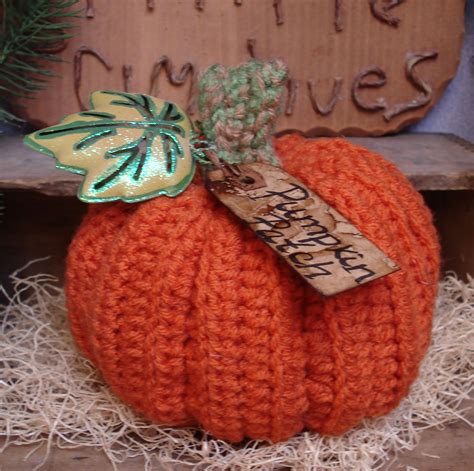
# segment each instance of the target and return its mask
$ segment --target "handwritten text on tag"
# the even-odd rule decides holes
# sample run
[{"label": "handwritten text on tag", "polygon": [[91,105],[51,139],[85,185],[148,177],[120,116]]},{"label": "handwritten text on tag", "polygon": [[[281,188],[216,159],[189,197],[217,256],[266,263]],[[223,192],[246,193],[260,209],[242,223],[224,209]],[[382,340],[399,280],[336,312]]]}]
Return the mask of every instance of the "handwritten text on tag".
[{"label": "handwritten text on tag", "polygon": [[230,165],[206,173],[207,186],[214,195],[235,214],[250,225],[257,235],[281,256],[309,283],[321,294],[327,296],[337,294],[389,274],[398,270],[398,266],[373,243],[363,236],[360,231],[338,212],[300,182],[280,168],[261,163]]}]

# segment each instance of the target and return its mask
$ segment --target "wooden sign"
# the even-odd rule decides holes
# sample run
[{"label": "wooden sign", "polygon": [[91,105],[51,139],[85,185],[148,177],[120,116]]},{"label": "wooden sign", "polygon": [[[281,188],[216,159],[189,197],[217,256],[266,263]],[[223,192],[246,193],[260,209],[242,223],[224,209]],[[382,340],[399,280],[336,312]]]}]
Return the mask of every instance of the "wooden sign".
[{"label": "wooden sign", "polygon": [[175,101],[196,116],[196,85],[199,73],[214,62],[236,65],[252,56],[263,59],[281,57],[289,64],[290,74],[283,116],[279,122],[278,130],[297,129],[309,134],[378,135],[396,131],[420,119],[437,101],[456,70],[463,36],[464,0],[113,0],[85,0],[81,3],[87,13],[86,18],[76,20],[79,28],[62,53],[67,62],[57,65],[55,69],[63,78],[53,80],[47,90],[40,93],[37,100],[27,102],[27,117],[43,125],[56,123],[62,116],[85,108],[89,94],[94,90],[111,89],[145,93]]},{"label": "wooden sign", "polygon": [[227,165],[207,173],[207,185],[211,192],[236,215],[249,224],[256,234],[288,263],[312,286],[322,295],[329,296],[346,291],[399,270],[397,265],[343,216],[300,182],[279,167],[258,163],[237,165]]}]

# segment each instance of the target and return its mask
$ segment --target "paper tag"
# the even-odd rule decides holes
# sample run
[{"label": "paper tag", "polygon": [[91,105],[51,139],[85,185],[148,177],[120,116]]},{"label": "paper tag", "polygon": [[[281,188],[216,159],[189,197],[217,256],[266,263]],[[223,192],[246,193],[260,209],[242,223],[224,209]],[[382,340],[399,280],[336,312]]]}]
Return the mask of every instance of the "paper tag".
[{"label": "paper tag", "polygon": [[357,228],[338,212],[303,184],[280,168],[262,163],[236,165],[226,165],[206,174],[207,186],[214,195],[235,214],[249,225],[261,239],[273,249],[322,295],[328,296],[343,292],[399,270],[398,266],[373,243],[363,236]]}]

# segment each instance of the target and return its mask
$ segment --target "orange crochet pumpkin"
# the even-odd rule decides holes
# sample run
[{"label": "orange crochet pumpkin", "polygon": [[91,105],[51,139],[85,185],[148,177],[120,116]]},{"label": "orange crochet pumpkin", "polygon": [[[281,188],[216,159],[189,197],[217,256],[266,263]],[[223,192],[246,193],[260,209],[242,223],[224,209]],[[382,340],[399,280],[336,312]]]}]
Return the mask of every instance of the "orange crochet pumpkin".
[{"label": "orange crochet pumpkin", "polygon": [[388,413],[407,393],[430,339],[431,320],[439,269],[439,248],[430,213],[419,195],[397,169],[377,155],[341,139],[308,140],[293,134],[275,140],[276,149],[284,168],[335,207],[402,267],[400,271],[334,297],[322,298],[204,188],[198,177],[178,198],[161,197],[134,205],[119,203],[93,205],[70,246],[67,268],[67,300],[71,327],[78,346],[99,369],[116,394],[153,422],[177,426],[199,424],[216,437],[236,442],[246,437],[279,441],[307,428],[325,434],[340,434],[359,423],[361,419]]}]

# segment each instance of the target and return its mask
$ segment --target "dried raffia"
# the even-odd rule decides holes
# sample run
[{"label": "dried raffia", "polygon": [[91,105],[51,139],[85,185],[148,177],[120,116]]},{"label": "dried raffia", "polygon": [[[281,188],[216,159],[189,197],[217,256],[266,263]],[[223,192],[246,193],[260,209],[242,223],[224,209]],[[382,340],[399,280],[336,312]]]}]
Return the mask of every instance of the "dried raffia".
[{"label": "dried raffia", "polygon": [[393,453],[413,449],[419,441],[421,432],[430,427],[442,427],[450,421],[463,419],[463,402],[473,387],[474,301],[474,279],[463,282],[451,273],[441,282],[433,328],[433,341],[421,368],[420,376],[411,389],[411,394],[390,414],[384,418],[365,420],[362,425],[340,437],[324,437],[310,433],[302,433],[285,442],[270,445],[252,440],[240,446],[233,446],[194,429],[176,429],[150,424],[141,418],[113,395],[101,379],[94,366],[77,351],[67,324],[63,291],[52,276],[43,273],[25,277],[18,271],[11,276],[12,294],[1,288],[8,301],[0,309],[0,435],[6,437],[7,444],[37,444],[45,462],[52,447],[68,448],[80,446],[96,447],[104,451],[114,466],[132,457],[143,457],[146,470],[161,469],[158,465],[182,463],[211,470],[280,469],[285,466],[301,469],[336,470],[372,470],[380,468]]}]

